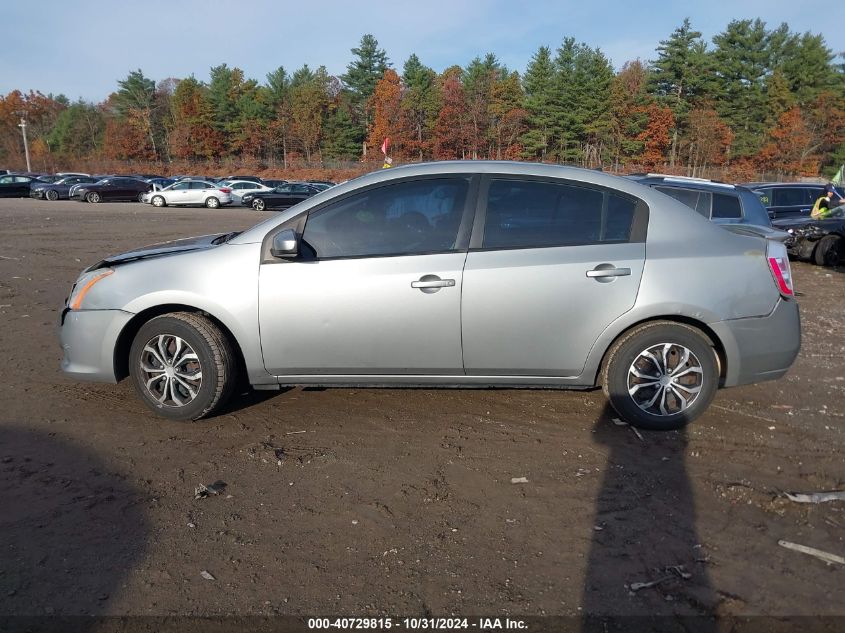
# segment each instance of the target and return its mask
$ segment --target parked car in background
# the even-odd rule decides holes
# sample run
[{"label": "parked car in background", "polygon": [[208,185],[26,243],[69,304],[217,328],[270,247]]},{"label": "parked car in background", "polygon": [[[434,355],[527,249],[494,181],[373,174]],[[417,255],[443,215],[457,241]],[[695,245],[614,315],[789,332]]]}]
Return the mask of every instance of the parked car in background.
[{"label": "parked car in background", "polygon": [[772,227],[770,219],[758,196],[748,188],[704,179],[657,174],[635,174],[628,177],[673,197],[706,218],[718,224],[750,224],[766,227]]},{"label": "parked car in background", "polygon": [[[751,183],[746,185],[753,190],[766,208],[771,219],[808,217],[816,200],[823,195],[825,185],[812,183]],[[841,188],[836,188],[838,194],[842,197],[843,193]]]},{"label": "parked car in background", "polygon": [[91,174],[78,172],[57,172],[55,176],[59,176],[63,178],[74,176],[93,177]]},{"label": "parked car in background", "polygon": [[218,179],[221,181],[236,181],[234,180],[243,181],[249,181],[261,184],[263,181],[260,177],[247,175],[248,176],[232,175]]},{"label": "parked car in background", "polygon": [[320,181],[308,181],[305,183],[314,187],[320,191],[323,191],[332,187],[335,184],[330,184],[326,182]]},{"label": "parked car in background", "polygon": [[147,179],[146,181],[152,185],[154,190],[158,190],[163,189],[172,185],[177,181],[173,179],[161,177]]},{"label": "parked car in background", "polygon": [[142,195],[141,201],[157,207],[174,206],[205,206],[209,208],[215,208],[232,203],[232,190],[228,187],[202,180],[181,180],[164,189],[148,192]]},{"label": "parked car in background", "polygon": [[12,174],[0,175],[0,197],[27,197],[30,195],[31,185],[45,182],[31,176]]},{"label": "parked car in background", "polygon": [[131,201],[140,200],[142,194],[150,190],[152,185],[144,181],[133,178],[117,176],[103,179],[91,184],[74,185],[72,189],[72,199],[94,203],[98,203],[102,201]]},{"label": "parked car in background", "polygon": [[233,203],[238,204],[242,204],[242,197],[247,194],[264,193],[273,191],[272,187],[252,181],[244,180],[225,180],[217,182],[220,185],[226,187],[232,190]]},{"label": "parked car in background", "polygon": [[51,201],[70,198],[70,190],[73,185],[82,184],[92,184],[98,181],[94,177],[88,176],[71,175],[61,178],[53,182],[32,184],[30,190],[30,197],[37,199],[45,199]]},{"label": "parked car in background", "polygon": [[404,166],[375,172],[328,190],[246,231],[178,240],[108,257],[87,268],[75,282],[61,316],[62,368],[76,378],[113,382],[129,376],[141,400],[153,411],[174,420],[198,419],[220,409],[241,377],[260,390],[292,385],[603,388],[613,408],[629,423],[653,429],[677,429],[705,412],[718,388],[776,379],[785,374],[800,350],[800,323],[785,246],[754,225],[716,225],[669,197],[633,181],[596,171],[541,164],[475,161],[455,161]]},{"label": "parked car in background", "polygon": [[307,183],[287,183],[267,192],[252,194],[245,194],[242,198],[242,204],[250,206],[254,209],[260,211],[267,209],[284,209],[299,203],[320,192],[319,188]]},{"label": "parked car in background", "polygon": [[829,216],[823,219],[815,219],[808,217],[791,217],[773,220],[773,226],[789,232],[790,238],[786,243],[790,255],[800,260],[810,261],[823,266],[835,266],[845,261],[845,206],[841,205],[832,209]]},{"label": "parked car in background", "polygon": [[288,180],[276,179],[266,179],[261,182],[265,185],[272,188],[275,188],[288,183]]}]

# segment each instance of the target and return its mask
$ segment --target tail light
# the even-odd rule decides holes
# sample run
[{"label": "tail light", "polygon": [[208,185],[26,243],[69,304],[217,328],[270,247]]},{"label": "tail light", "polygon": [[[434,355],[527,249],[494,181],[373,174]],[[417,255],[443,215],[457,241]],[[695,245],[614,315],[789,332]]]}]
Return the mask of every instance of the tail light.
[{"label": "tail light", "polygon": [[790,266],[785,245],[780,242],[768,241],[767,252],[767,260],[775,283],[781,295],[785,297],[794,297],[794,289]]},{"label": "tail light", "polygon": [[231,193],[232,190],[229,188],[225,187],[221,187],[219,190],[224,193]]}]

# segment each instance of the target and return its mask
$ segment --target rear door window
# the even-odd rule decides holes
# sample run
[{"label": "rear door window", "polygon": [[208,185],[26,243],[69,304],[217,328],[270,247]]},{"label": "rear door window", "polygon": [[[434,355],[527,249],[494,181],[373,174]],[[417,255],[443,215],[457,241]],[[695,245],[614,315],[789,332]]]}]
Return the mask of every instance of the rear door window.
[{"label": "rear door window", "polygon": [[554,182],[493,179],[489,189],[482,248],[532,248],[628,241],[630,235],[636,204],[634,200],[598,189]]}]

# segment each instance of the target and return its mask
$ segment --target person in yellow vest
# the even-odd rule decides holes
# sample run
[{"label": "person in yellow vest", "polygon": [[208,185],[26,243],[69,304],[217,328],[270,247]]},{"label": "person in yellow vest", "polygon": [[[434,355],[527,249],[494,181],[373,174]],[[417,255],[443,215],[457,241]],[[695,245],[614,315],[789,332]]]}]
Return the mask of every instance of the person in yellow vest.
[{"label": "person in yellow vest", "polygon": [[392,167],[392,158],[388,156],[386,156],[384,160],[384,163],[382,169],[386,169]]},{"label": "person in yellow vest", "polygon": [[[835,189],[831,183],[825,186],[821,197],[816,200],[811,212],[810,217],[814,219],[825,219],[831,215],[831,209],[842,203],[842,198]],[[834,197],[839,199],[834,203]]]}]

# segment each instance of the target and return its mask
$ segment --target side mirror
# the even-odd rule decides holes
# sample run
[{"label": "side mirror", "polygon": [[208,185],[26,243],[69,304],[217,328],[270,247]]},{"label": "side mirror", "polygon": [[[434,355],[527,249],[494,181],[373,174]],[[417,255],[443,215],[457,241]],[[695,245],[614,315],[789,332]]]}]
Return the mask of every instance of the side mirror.
[{"label": "side mirror", "polygon": [[271,255],[280,258],[294,258],[298,256],[299,244],[296,232],[292,229],[287,229],[280,232],[274,236],[271,248]]}]

